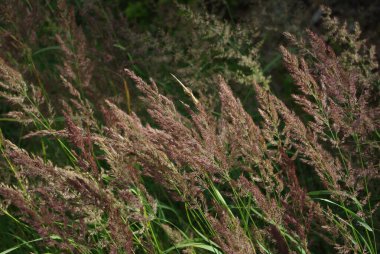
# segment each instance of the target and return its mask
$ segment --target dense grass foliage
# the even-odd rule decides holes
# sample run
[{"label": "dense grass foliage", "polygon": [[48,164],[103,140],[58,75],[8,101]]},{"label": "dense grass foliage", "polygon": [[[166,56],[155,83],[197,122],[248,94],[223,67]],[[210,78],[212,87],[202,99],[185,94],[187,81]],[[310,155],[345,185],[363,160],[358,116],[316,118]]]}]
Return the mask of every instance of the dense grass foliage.
[{"label": "dense grass foliage", "polygon": [[0,253],[214,253],[218,254],[279,253],[378,253],[379,246],[380,106],[380,79],[375,47],[363,39],[359,24],[339,21],[328,7],[319,7],[313,11],[291,1],[268,1],[257,7],[256,3],[185,1],[178,3],[167,1],[13,1],[0,2]]}]

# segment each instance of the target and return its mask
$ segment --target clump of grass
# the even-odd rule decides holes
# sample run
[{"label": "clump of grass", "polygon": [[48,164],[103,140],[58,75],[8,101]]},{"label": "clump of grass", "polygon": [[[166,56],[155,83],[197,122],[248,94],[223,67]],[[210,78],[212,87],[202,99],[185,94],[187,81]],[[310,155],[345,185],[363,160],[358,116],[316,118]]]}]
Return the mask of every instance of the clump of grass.
[{"label": "clump of grass", "polygon": [[[0,176],[1,211],[32,239],[23,241],[5,253],[27,246],[41,251],[79,253],[310,253],[321,250],[326,253],[377,253],[377,222],[374,215],[380,203],[373,196],[379,176],[379,102],[377,64],[370,49],[341,27],[340,34],[345,33],[351,46],[346,52],[344,47],[336,52],[319,36],[309,30],[303,40],[286,33],[292,47],[280,47],[285,66],[297,88],[292,97],[297,108],[286,105],[269,89],[266,77],[249,74],[243,80],[249,80],[255,93],[260,120],[252,120],[221,74],[212,80],[212,71],[205,73],[217,86],[219,107],[211,106],[193,92],[186,82],[174,75],[170,84],[182,88],[187,97],[185,102],[178,103],[160,91],[161,87],[152,79],[148,83],[132,70],[124,68],[122,76],[127,101],[130,95],[127,84],[136,86],[148,115],[143,117],[104,94],[97,96],[91,85],[97,67],[86,53],[87,44],[83,31],[73,24],[74,14],[61,3],[60,7],[68,22],[64,25],[71,33],[58,35],[56,39],[62,52],[62,67],[57,68],[56,79],[68,90],[60,103],[63,109],[59,110],[40,78],[35,85],[27,81],[19,71],[0,58],[0,95],[13,109],[6,117],[28,127],[29,132],[21,140],[33,140],[42,146],[40,154],[31,149],[27,150],[7,137],[0,136],[1,167],[8,171]],[[245,61],[240,51],[228,48],[223,52],[240,63],[258,68],[254,61]],[[204,24],[204,20],[183,9],[196,24]],[[351,52],[363,53],[359,62]],[[233,76],[230,68],[225,68],[229,80]],[[57,114],[63,118],[64,126],[57,120]],[[213,40],[218,34],[210,31]],[[242,77],[237,70],[236,77]],[[218,50],[223,51],[224,43]]]}]

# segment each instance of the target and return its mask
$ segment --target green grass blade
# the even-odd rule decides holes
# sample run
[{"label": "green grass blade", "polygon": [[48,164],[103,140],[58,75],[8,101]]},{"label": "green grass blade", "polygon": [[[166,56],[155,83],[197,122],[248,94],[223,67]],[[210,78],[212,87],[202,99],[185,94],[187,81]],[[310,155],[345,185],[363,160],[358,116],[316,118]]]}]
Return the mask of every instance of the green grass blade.
[{"label": "green grass blade", "polygon": [[28,244],[30,243],[37,242],[43,240],[43,238],[37,238],[39,239],[35,239],[30,241],[24,242],[13,247],[8,249],[1,252],[0,253],[1,254],[6,254],[16,250],[23,246]]}]

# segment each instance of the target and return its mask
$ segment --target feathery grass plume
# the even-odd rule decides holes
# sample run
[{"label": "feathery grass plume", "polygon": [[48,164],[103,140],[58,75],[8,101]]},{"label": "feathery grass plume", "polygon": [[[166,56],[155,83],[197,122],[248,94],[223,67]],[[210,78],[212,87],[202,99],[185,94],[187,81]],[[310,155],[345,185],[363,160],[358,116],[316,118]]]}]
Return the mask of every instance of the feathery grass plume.
[{"label": "feathery grass plume", "polygon": [[[214,69],[201,67],[211,61],[215,64],[221,63],[227,65],[223,69],[223,75],[227,81],[237,82],[241,84],[248,85],[255,81],[267,86],[268,80],[260,70],[260,66],[257,60],[257,55],[260,45],[259,39],[255,44],[253,38],[258,38],[259,31],[252,26],[248,31],[245,27],[237,25],[232,25],[207,12],[201,12],[192,10],[188,7],[179,4],[179,9],[185,18],[185,21],[190,23],[192,33],[189,34],[193,37],[188,41],[192,43],[188,51],[189,57],[196,60],[194,64],[199,65],[201,72],[205,72],[199,76],[203,79],[214,72]],[[211,44],[213,48],[212,52],[208,50]],[[196,82],[186,82],[195,86]],[[205,82],[200,79],[198,82]]]},{"label": "feathery grass plume", "polygon": [[[150,87],[132,72],[126,69],[129,76],[136,81],[138,87],[145,95],[144,99],[149,102],[148,110],[151,116],[159,126],[161,131],[151,131],[146,137],[152,140],[154,144],[159,145],[158,149],[164,152],[168,158],[174,162],[180,168],[189,168],[189,170],[180,172],[185,179],[192,179],[191,184],[192,188],[199,186],[201,190],[215,191],[215,185],[220,184],[229,179],[229,168],[225,168],[227,164],[226,154],[220,151],[220,145],[224,146],[220,140],[223,136],[218,135],[216,126],[206,114],[202,106],[195,100],[196,107],[199,112],[190,111],[192,123],[185,125],[188,121],[179,115],[175,110],[173,103],[158,93],[154,81]],[[223,244],[222,249],[230,253],[240,250],[245,251],[249,250],[254,251],[254,247],[247,245],[246,247],[238,248],[243,243],[238,239],[244,236],[243,230],[237,222],[232,223],[233,227],[232,231],[226,231],[220,227],[220,224],[213,220],[212,226],[216,232],[216,238],[220,234],[224,233],[231,236],[236,234],[236,230],[240,230],[240,237],[232,239],[226,236],[218,239],[218,243]],[[225,101],[237,102],[228,96],[232,97],[231,91],[226,88],[226,84],[221,79],[221,92],[224,96]],[[194,124],[199,133],[193,131],[190,124]],[[199,191],[193,192],[192,195],[193,199],[198,196]],[[229,108],[236,114],[239,109],[233,108]],[[203,209],[207,208],[210,204],[197,207]],[[174,177],[169,175],[173,180],[178,181]],[[233,216],[230,220],[236,220]],[[204,199],[203,195],[201,191],[202,199]],[[210,141],[208,144],[204,141]],[[203,204],[206,201],[201,200]],[[206,218],[211,219],[207,215]]]},{"label": "feathery grass plume", "polygon": [[[90,86],[95,66],[93,61],[88,56],[87,42],[82,28],[76,24],[73,6],[67,6],[66,1],[58,1],[58,20],[62,25],[62,33],[56,35],[56,39],[63,54],[63,61],[62,66],[57,67],[60,73],[60,78],[63,85],[68,91],[73,98],[69,100],[70,104],[66,101],[62,101],[63,106],[67,112],[74,118],[80,118],[84,120],[80,122],[91,128],[97,128],[97,122],[94,118],[94,111],[93,107],[87,98],[93,97],[95,86]],[[70,109],[70,105],[76,109],[74,110]]]},{"label": "feathery grass plume", "polygon": [[[155,130],[148,126],[144,127],[138,117],[133,113],[129,115],[122,111],[113,104],[108,101],[108,108],[104,108],[107,126],[105,129],[106,136],[98,135],[95,139],[96,143],[105,150],[109,157],[107,161],[114,157],[121,159],[120,155],[128,156],[129,162],[138,163],[145,168],[142,174],[153,178],[155,182],[164,187],[174,195],[175,199],[183,200],[182,198],[192,200],[197,197],[197,193],[199,193],[199,187],[193,186],[189,183],[196,181],[193,179],[184,177],[179,171],[177,167],[169,160],[168,155],[163,152],[159,149],[160,144],[152,142],[151,137],[157,135],[164,135],[165,133]],[[116,163],[117,168],[120,168]]]},{"label": "feathery grass plume", "polygon": [[[9,141],[4,140],[2,152],[18,169],[20,174],[22,175],[24,190],[20,190],[4,185],[0,188],[2,198],[11,202],[20,212],[24,221],[30,225],[50,244],[64,250],[80,251],[82,249],[100,248],[131,251],[133,236],[125,219],[132,218],[126,207],[132,207],[133,203],[121,205],[122,200],[90,176],[84,173],[76,172],[70,168],[58,168],[50,162],[43,162],[39,157],[32,157]],[[98,241],[96,240],[105,229],[110,232],[110,238],[105,238]]]},{"label": "feathery grass plume", "polygon": [[[369,135],[379,128],[379,110],[376,104],[371,103],[372,100],[377,101],[378,94],[374,91],[374,86],[371,78],[364,80],[364,73],[358,73],[345,69],[340,63],[340,58],[337,57],[330,47],[323,42],[323,40],[313,33],[309,32],[310,43],[309,56],[316,59],[308,63],[303,56],[299,59],[284,48],[281,48],[287,68],[298,86],[301,93],[300,95],[294,95],[295,102],[300,105],[304,111],[313,117],[314,121],[309,121],[308,123],[315,133],[314,135],[322,141],[330,142],[332,148],[345,150],[350,153],[352,158],[341,158],[341,163],[346,164],[358,163],[361,155],[356,152],[352,154],[353,146],[357,146],[355,139],[360,136],[362,142],[371,138]],[[359,165],[345,165],[348,167],[355,167]]]},{"label": "feathery grass plume", "polygon": [[228,212],[217,204],[214,205],[216,211],[217,217],[216,218],[210,214],[206,214],[208,220],[213,227],[215,231],[215,236],[214,236],[216,243],[220,246],[224,253],[230,254],[237,253],[241,254],[244,253],[257,253],[251,241],[246,234],[240,225],[240,221],[235,217],[228,216]]},{"label": "feathery grass plume", "polygon": [[[281,201],[283,211],[280,218],[283,218],[284,224],[292,231],[300,237],[302,246],[309,250],[309,235],[311,231],[321,230],[328,225],[322,212],[320,205],[310,198],[306,193],[308,186],[301,186],[298,171],[295,162],[300,159],[305,161],[305,157],[312,158],[306,163],[313,163],[313,168],[321,177],[322,181],[328,189],[330,177],[325,178],[329,173],[323,174],[322,158],[319,153],[324,151],[311,140],[308,141],[308,131],[299,118],[292,113],[285,105],[268,90],[256,84],[254,86],[260,106],[259,111],[263,119],[263,123],[262,129],[270,148],[268,154],[272,162],[278,167],[282,168],[277,177],[282,185],[282,189],[277,189],[277,193],[283,192],[283,189],[287,190]],[[270,229],[270,234],[277,234],[275,228]],[[313,224],[319,224],[318,229],[313,229]],[[335,172],[331,172],[334,177]],[[335,188],[330,185],[330,189]]]},{"label": "feathery grass plume", "polygon": [[352,25],[346,22],[342,22],[332,15],[332,10],[326,6],[321,6],[322,14],[322,23],[327,37],[334,49],[338,51],[340,60],[343,65],[346,68],[355,70],[355,72],[360,71],[367,79],[375,74],[376,77],[376,69],[377,71],[379,66],[376,56],[376,49],[374,45],[368,46],[367,40],[362,38],[362,32],[359,24],[357,21]]},{"label": "feathery grass plume", "polygon": [[32,85],[27,85],[22,76],[19,72],[12,68],[0,57],[0,96],[13,106],[16,107],[16,110],[6,113],[7,116],[24,124],[29,124],[35,121],[41,122],[42,125],[51,124],[51,118],[50,120],[44,117],[40,110],[41,105],[43,104],[47,105],[47,109],[51,116],[53,115],[53,110],[49,103],[46,103],[41,89]]},{"label": "feathery grass plume", "polygon": [[13,66],[17,66],[20,72],[23,73],[27,72],[31,75],[38,79],[39,78],[33,75],[37,73],[33,71],[35,67],[32,63],[29,67],[24,62],[31,59],[33,49],[40,43],[44,41],[45,35],[37,37],[38,29],[44,21],[46,12],[41,4],[37,2],[30,3],[28,6],[24,1],[15,0],[17,1],[4,0],[0,6],[0,21],[1,25],[0,34],[0,46],[1,50],[0,57],[1,57],[12,63]]},{"label": "feathery grass plume", "polygon": [[[288,210],[286,195],[280,196],[279,189],[284,185],[281,178],[275,177],[274,167],[270,159],[265,159],[268,155],[265,140],[261,134],[261,130],[244,110],[241,104],[233,95],[223,79],[219,80],[222,116],[218,124],[212,123],[217,120],[207,117],[199,101],[194,100],[197,111],[190,111],[191,121],[185,119],[177,113],[172,102],[158,93],[157,89],[154,83],[150,86],[130,71],[126,70],[128,74],[135,82],[144,95],[144,99],[148,102],[148,110],[160,129],[140,136],[153,141],[162,152],[180,168],[189,167],[189,171],[179,171],[186,179],[188,175],[196,180],[191,185],[200,185],[201,189],[214,195],[221,195],[214,193],[216,189],[223,187],[222,199],[214,197],[225,210],[226,200],[241,206],[244,191],[249,190],[260,208],[265,213],[260,213],[261,219],[273,225],[280,223],[284,220],[288,221],[283,227],[283,232],[292,232],[292,228],[296,226],[295,234],[301,238],[306,249],[306,234],[302,227],[307,231],[310,227],[312,216],[311,208],[313,203],[309,200],[307,207],[305,193],[298,184],[293,165],[285,175],[293,185],[291,194],[294,204],[293,211],[286,212],[277,206],[283,206]],[[249,180],[259,179],[260,185],[264,188],[266,195],[273,195],[280,199],[280,204],[276,203],[275,199],[266,197],[260,189],[241,175],[239,181],[235,182],[230,175],[233,167],[241,167],[243,172],[250,175]],[[217,241],[225,251],[234,251],[233,242],[224,246],[222,237]],[[221,229],[219,224],[214,221],[212,225],[217,234],[230,233]],[[170,177],[176,182],[178,181],[176,176],[165,175],[162,177]],[[295,218],[301,214],[306,219],[299,221]],[[195,124],[197,132],[191,131],[191,124]],[[221,144],[226,150],[220,152],[220,147],[214,144]],[[246,234],[250,235],[248,228],[240,229]],[[211,205],[206,195],[206,208]],[[127,128],[124,133],[130,134],[134,132]],[[234,216],[229,207],[228,216]],[[290,166],[289,159],[285,161],[286,166]],[[211,156],[205,157],[204,149]],[[194,192],[193,198],[197,196],[199,192]],[[210,145],[207,150],[203,147]],[[211,140],[206,144],[204,140]],[[146,159],[142,163],[146,166]],[[254,226],[254,230],[260,230]],[[139,145],[143,142],[139,140]],[[205,217],[210,220],[209,216]]]},{"label": "feathery grass plume", "polygon": [[[379,108],[374,101],[378,101],[373,75],[367,77],[365,69],[351,68],[355,65],[352,61],[347,68],[345,56],[341,54],[337,56],[332,49],[319,36],[308,30],[308,40],[298,45],[302,51],[298,56],[281,47],[282,52],[286,66],[299,89],[299,94],[292,95],[295,101],[312,119],[304,124],[280,102],[277,107],[291,133],[293,141],[301,156],[306,156],[315,168],[322,181],[337,200],[341,207],[350,207],[352,214],[341,215],[348,225],[352,224],[353,216],[364,213],[368,219],[372,221],[372,208],[368,201],[370,194],[368,182],[379,177],[379,169],[373,166],[377,160],[374,155],[378,149],[373,147],[374,135],[379,129]],[[367,239],[359,243],[358,251],[367,251],[372,252],[376,249],[374,239],[369,236],[375,233],[366,231]],[[349,250],[343,246],[351,246],[352,238],[361,234],[356,232],[349,233],[350,229],[344,226],[346,234],[340,234],[345,242],[339,249],[340,253]],[[330,220],[338,215],[327,209],[328,216]],[[292,35],[287,34],[293,43],[297,40]],[[363,207],[367,207],[365,213]]]},{"label": "feathery grass plume", "polygon": [[62,31],[63,37],[59,34],[56,35],[56,39],[65,57],[63,65],[60,69],[61,74],[68,80],[75,83],[82,88],[88,88],[91,80],[94,67],[94,63],[87,57],[87,45],[85,36],[81,28],[76,23],[74,13],[74,8],[71,6],[67,6],[66,1],[59,0],[58,3],[58,20],[62,26]]}]

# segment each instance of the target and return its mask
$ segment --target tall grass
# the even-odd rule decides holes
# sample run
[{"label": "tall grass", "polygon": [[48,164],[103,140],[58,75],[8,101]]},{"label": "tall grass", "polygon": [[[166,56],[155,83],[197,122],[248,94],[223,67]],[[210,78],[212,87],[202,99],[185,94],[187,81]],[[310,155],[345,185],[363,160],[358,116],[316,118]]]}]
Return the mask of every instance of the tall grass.
[{"label": "tall grass", "polygon": [[[272,91],[257,59],[260,49],[247,38],[253,34],[249,29],[228,23],[208,14],[198,14],[188,7],[178,6],[185,30],[153,34],[138,34],[131,28],[119,31],[112,30],[124,19],[100,4],[86,6],[88,13],[82,15],[84,28],[92,26],[94,33],[86,33],[76,19],[75,10],[59,0],[32,14],[27,11],[44,5],[19,5],[34,22],[55,33],[42,32],[41,38],[30,36],[23,43],[24,21],[9,19],[2,28],[2,41],[9,42],[9,54],[0,58],[0,95],[5,103],[0,135],[0,169],[1,223],[10,227],[0,231],[12,239],[0,245],[0,253],[156,253],[378,253],[378,193],[377,186],[379,174],[379,75],[374,50],[361,40],[358,25],[352,33],[331,16],[329,9],[325,9],[324,25],[329,29],[330,46],[324,38],[309,30],[300,39],[286,32],[289,45],[279,47],[284,66],[292,79],[292,101],[285,103]],[[252,117],[227,83],[232,83],[246,92],[253,91],[256,115]],[[161,58],[151,51],[149,43],[166,44]],[[35,57],[44,52],[54,67],[46,67]],[[47,41],[57,43],[34,52],[32,48]],[[123,43],[123,36],[134,34],[131,48]],[[189,35],[194,48],[189,48],[180,42]],[[109,42],[96,33],[108,28]],[[96,20],[91,19],[91,12],[107,27],[96,27]],[[129,56],[129,61],[123,62],[116,51]],[[157,81],[144,79],[150,73],[156,74]],[[96,61],[94,56],[101,56],[109,65]],[[121,42],[107,45],[116,38]],[[133,98],[134,93],[141,95],[139,100]],[[173,61],[172,54],[178,52]]]}]

